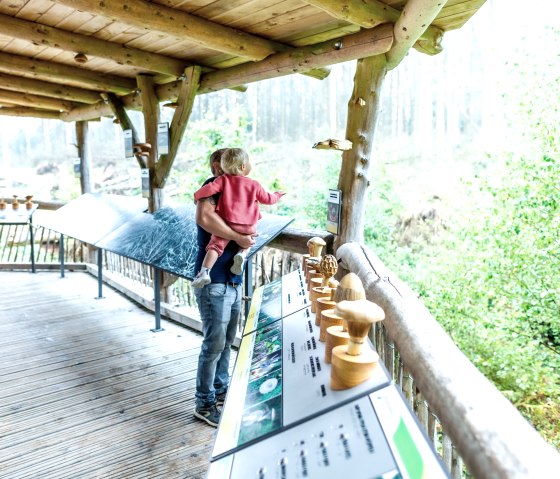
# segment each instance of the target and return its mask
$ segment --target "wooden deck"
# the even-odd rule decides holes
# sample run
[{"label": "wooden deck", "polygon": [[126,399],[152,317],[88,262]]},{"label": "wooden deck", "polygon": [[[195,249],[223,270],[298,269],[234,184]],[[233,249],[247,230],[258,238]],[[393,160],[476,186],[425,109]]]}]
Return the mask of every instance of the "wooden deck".
[{"label": "wooden deck", "polygon": [[86,272],[67,273],[64,279],[57,273],[0,272],[0,477],[4,479],[46,478],[205,478],[216,430],[193,418],[195,377],[201,336],[172,322],[161,321],[165,331],[153,333],[154,315],[107,286],[103,288],[104,299],[97,299],[97,280]]}]

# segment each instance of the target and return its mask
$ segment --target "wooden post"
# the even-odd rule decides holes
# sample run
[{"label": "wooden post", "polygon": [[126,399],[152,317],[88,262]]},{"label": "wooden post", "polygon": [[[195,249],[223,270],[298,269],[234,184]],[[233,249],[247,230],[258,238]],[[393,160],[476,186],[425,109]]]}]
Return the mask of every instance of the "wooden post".
[{"label": "wooden post", "polygon": [[75,125],[78,155],[80,159],[80,176],[81,192],[82,194],[91,192],[91,163],[88,134],[89,130],[89,125],[87,121],[77,121]]},{"label": "wooden post", "polygon": [[346,139],[352,141],[353,149],[343,152],[342,164],[340,173],[338,186],[342,193],[341,233],[335,240],[334,246],[335,252],[341,244],[354,241],[363,243],[364,218],[366,190],[369,185],[369,170],[374,131],[378,116],[380,91],[386,72],[386,60],[384,55],[378,55],[373,57],[363,58],[357,62],[353,93],[348,105],[348,118],[346,134]]},{"label": "wooden post", "polygon": [[151,145],[148,158],[147,165],[150,172],[150,185],[149,212],[157,211],[163,204],[163,190],[154,187],[155,169],[158,156],[157,143],[157,128],[160,118],[159,102],[154,87],[154,81],[152,76],[143,74],[137,75],[137,82],[141,97],[145,129],[145,142]]}]

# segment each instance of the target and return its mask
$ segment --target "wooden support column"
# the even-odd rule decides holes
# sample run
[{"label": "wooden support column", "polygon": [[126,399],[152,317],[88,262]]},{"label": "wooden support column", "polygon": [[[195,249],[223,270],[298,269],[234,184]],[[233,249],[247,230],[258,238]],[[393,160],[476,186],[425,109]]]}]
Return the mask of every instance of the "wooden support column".
[{"label": "wooden support column", "polygon": [[76,133],[78,155],[80,159],[80,172],[81,194],[92,192],[91,183],[91,157],[89,145],[89,123],[86,121],[79,121],[75,123]]},{"label": "wooden support column", "polygon": [[[89,146],[89,125],[88,121],[78,121],[75,123],[76,139],[76,145],[80,162],[80,176],[81,194],[92,192],[91,183],[91,154]],[[87,262],[95,264],[97,260],[97,248],[88,244],[87,247]]]},{"label": "wooden support column", "polygon": [[[132,143],[136,144],[140,142],[137,131],[129,117],[120,98],[111,93],[101,93],[101,96],[105,104],[109,105],[115,117],[123,130],[132,130]],[[140,168],[146,168],[147,166],[141,156],[136,156]]]},{"label": "wooden support column", "polygon": [[154,80],[152,76],[142,74],[137,76],[137,82],[142,102],[142,109],[144,118],[145,132],[145,142],[150,144],[151,147],[148,158],[147,166],[150,172],[150,186],[149,211],[153,212],[159,209],[163,204],[163,190],[154,187],[155,169],[158,156],[157,145],[157,126],[160,120],[160,115],[159,102],[154,87]]},{"label": "wooden support column", "polygon": [[335,240],[334,249],[350,241],[363,242],[364,218],[367,186],[369,186],[369,171],[374,131],[378,116],[380,91],[386,72],[386,60],[384,54],[358,60],[354,80],[354,89],[348,105],[348,118],[346,134],[346,139],[352,142],[354,148],[343,152],[343,156],[338,186],[342,193],[341,233]]},{"label": "wooden support column", "polygon": [[186,128],[200,83],[201,68],[196,66],[186,68],[184,74],[181,79],[177,104],[170,128],[170,138],[169,153],[160,157],[155,169],[154,186],[159,189],[163,188],[168,176],[174,161]]}]

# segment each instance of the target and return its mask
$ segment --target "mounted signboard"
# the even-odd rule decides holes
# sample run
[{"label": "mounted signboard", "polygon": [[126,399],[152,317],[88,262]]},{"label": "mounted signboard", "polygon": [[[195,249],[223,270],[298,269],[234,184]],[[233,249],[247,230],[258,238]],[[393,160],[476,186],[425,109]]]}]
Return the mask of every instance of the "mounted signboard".
[{"label": "mounted signboard", "polygon": [[315,324],[315,315],[310,311],[301,269],[257,289],[254,294],[214,445],[207,479],[294,478],[340,479],[351,471],[353,477],[367,479],[443,479],[448,477],[437,456],[412,413],[381,362],[377,364],[368,380],[349,389],[333,390],[330,386],[330,365],[324,362],[325,346],[319,339],[319,329]]}]

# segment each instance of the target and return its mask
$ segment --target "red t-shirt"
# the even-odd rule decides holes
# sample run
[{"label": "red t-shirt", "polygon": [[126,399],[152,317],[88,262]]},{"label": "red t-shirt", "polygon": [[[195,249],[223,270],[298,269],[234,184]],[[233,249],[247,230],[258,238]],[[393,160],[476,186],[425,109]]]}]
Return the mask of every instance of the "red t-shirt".
[{"label": "red t-shirt", "polygon": [[205,185],[195,192],[194,197],[197,201],[203,198],[209,197],[217,193],[221,193],[218,202],[216,210],[221,217],[228,222],[246,225],[251,225],[256,224],[261,217],[258,204],[262,204],[271,205],[276,203],[281,199],[282,194],[278,192],[272,193],[267,192],[257,181],[245,176],[224,174],[215,179],[214,181]]}]

